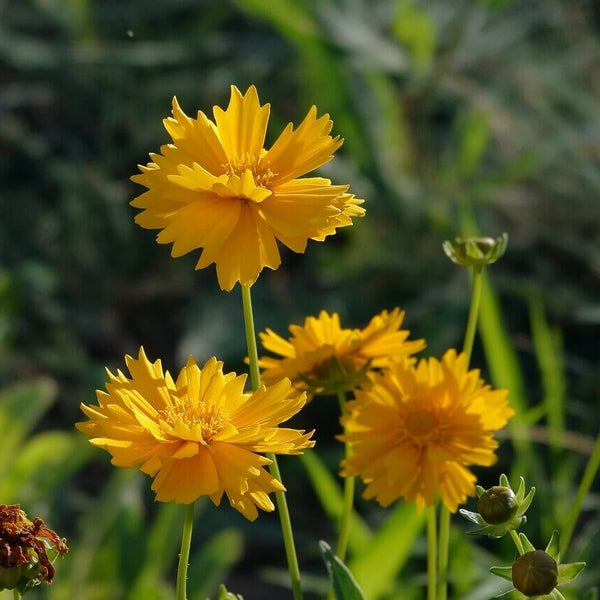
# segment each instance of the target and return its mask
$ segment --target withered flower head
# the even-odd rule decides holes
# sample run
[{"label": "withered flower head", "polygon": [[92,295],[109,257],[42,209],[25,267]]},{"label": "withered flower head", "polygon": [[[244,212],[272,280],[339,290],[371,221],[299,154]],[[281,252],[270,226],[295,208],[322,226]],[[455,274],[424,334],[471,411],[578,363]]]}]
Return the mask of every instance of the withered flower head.
[{"label": "withered flower head", "polygon": [[21,509],[19,504],[13,505],[0,505],[0,590],[17,588],[22,593],[26,590],[43,582],[52,583],[55,573],[55,569],[52,563],[57,556],[64,555],[68,550],[66,541],[58,536],[56,532],[46,527],[44,521],[39,517],[29,520],[25,512]]}]

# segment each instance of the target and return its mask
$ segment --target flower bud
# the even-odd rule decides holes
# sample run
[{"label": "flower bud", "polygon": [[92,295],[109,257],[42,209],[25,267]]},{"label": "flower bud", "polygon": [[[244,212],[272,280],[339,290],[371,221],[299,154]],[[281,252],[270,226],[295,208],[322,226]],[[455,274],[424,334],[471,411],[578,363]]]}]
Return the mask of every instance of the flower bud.
[{"label": "flower bud", "polygon": [[493,486],[482,494],[478,501],[478,511],[486,522],[495,525],[509,522],[516,515],[518,508],[518,502],[515,494],[510,488],[502,486]]},{"label": "flower bud", "polygon": [[447,256],[456,264],[468,267],[489,265],[495,262],[505,254],[509,236],[505,233],[496,239],[489,237],[456,238],[455,242],[445,241],[443,245],[444,250]]},{"label": "flower bud", "polygon": [[558,583],[558,565],[554,558],[544,551],[540,550],[534,550],[526,553],[519,557],[512,565],[512,579],[514,587],[528,597],[550,594],[554,589]]}]

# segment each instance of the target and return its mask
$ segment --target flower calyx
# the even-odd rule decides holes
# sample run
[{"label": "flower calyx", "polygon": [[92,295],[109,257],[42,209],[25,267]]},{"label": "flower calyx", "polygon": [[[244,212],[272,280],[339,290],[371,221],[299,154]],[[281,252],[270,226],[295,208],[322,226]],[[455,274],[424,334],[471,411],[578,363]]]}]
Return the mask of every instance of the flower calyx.
[{"label": "flower calyx", "polygon": [[535,486],[525,495],[525,481],[521,476],[519,487],[516,493],[511,487],[506,474],[501,474],[499,486],[493,486],[487,490],[480,486],[476,487],[478,499],[478,512],[472,512],[465,509],[460,509],[460,514],[467,519],[481,527],[468,533],[475,535],[487,535],[492,538],[497,538],[501,537],[511,530],[516,530],[527,521],[525,513],[529,507],[535,493]]},{"label": "flower calyx", "polygon": [[309,377],[301,373],[297,374],[298,378],[309,387],[313,394],[324,396],[335,395],[356,389],[368,379],[368,374],[371,368],[372,359],[370,357],[360,368],[356,368],[353,361],[345,361],[333,355],[316,370],[317,376],[313,377]]},{"label": "flower calyx", "polygon": [[506,250],[508,242],[508,235],[504,232],[499,238],[485,237],[455,238],[454,243],[447,240],[443,244],[443,248],[446,254],[455,264],[467,267],[480,266],[486,266],[494,263],[503,256]]},{"label": "flower calyx", "polygon": [[536,598],[540,600],[565,600],[558,588],[559,585],[570,582],[578,576],[587,564],[583,562],[560,564],[559,539],[559,533],[555,529],[545,550],[537,550],[523,533],[518,535],[524,552],[514,562],[511,567],[490,567],[490,572],[511,582],[514,587],[498,597],[513,597],[516,591],[518,598]]}]

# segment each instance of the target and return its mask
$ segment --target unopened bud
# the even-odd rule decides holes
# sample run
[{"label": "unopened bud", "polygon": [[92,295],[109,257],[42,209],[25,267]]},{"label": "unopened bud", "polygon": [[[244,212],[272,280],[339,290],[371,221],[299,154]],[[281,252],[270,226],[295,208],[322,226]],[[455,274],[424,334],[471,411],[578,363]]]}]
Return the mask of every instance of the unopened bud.
[{"label": "unopened bud", "polygon": [[540,550],[536,550],[525,553],[514,562],[512,566],[512,579],[514,587],[528,597],[550,594],[554,589],[558,583],[558,565],[554,558],[544,551]]},{"label": "unopened bud", "polygon": [[493,486],[482,494],[478,501],[478,511],[486,522],[495,525],[509,522],[516,515],[518,508],[518,502],[515,494],[510,488],[502,486]]},{"label": "unopened bud", "polygon": [[443,247],[446,254],[455,264],[468,267],[489,265],[495,262],[504,255],[507,247],[508,237],[506,233],[496,239],[489,237],[456,238],[454,243],[447,241],[444,242]]}]

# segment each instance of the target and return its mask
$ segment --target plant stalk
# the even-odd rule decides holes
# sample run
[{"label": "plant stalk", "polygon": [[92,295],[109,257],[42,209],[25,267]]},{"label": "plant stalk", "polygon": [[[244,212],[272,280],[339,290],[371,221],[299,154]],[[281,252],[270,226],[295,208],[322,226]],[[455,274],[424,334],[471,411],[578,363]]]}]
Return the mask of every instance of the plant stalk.
[{"label": "plant stalk", "polygon": [[599,433],[593,451],[589,458],[577,492],[573,506],[562,532],[561,539],[561,555],[565,555],[569,546],[574,530],[580,514],[583,503],[592,485],[600,467],[600,435]]},{"label": "plant stalk", "polygon": [[436,511],[436,504],[426,508],[427,518],[427,569],[428,577],[427,600],[436,600],[437,584],[436,562],[437,558],[437,534]]},{"label": "plant stalk", "polygon": [[[335,554],[344,562],[348,545],[350,531],[351,519],[353,507],[355,486],[355,477],[346,477],[344,483],[344,499],[343,510],[340,522],[337,550]],[[347,411],[346,408],[346,399],[344,391],[338,391],[338,398],[341,415],[345,415]],[[345,442],[345,455],[347,459],[350,454],[349,443]]]},{"label": "plant stalk", "polygon": [[[467,369],[470,362],[477,326],[483,279],[483,271],[484,267],[479,264],[473,267],[472,285],[470,306],[462,351],[467,357]],[[451,516],[449,511],[446,506],[442,503],[440,514],[439,551],[438,576],[438,591],[437,600],[447,600],[447,585],[449,546],[450,522]]]},{"label": "plant stalk", "polygon": [[[302,600],[303,596],[298,562],[290,516],[284,491],[275,493],[284,543],[294,600]],[[250,286],[241,285],[243,310],[246,340],[249,358],[249,366],[251,386],[254,391],[260,386],[260,372],[258,362],[258,355]],[[268,453],[267,457],[271,460],[270,471],[273,477],[282,482],[281,476],[275,454]]]},{"label": "plant stalk", "polygon": [[188,565],[189,561],[194,515],[194,502],[186,506],[182,535],[181,548],[179,559],[177,575],[176,600],[187,600],[186,590]]},{"label": "plant stalk", "polygon": [[515,530],[511,529],[510,534],[520,555],[523,555],[525,552],[522,542]]}]

